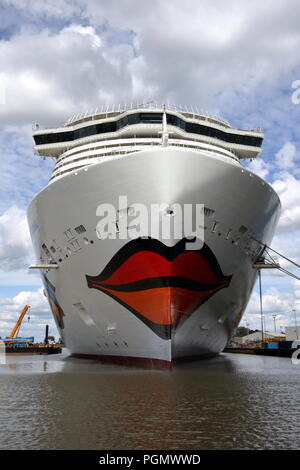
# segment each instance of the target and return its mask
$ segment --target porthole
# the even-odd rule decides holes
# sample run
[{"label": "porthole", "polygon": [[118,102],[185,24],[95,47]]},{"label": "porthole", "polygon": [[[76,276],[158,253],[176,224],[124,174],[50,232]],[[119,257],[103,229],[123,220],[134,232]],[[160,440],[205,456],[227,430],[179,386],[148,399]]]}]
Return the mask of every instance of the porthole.
[{"label": "porthole", "polygon": [[243,225],[241,225],[239,229],[239,232],[242,234],[246,233],[248,230],[248,228]]},{"label": "porthole", "polygon": [[227,241],[228,240],[232,232],[232,229],[228,229],[226,236]]},{"label": "porthole", "polygon": [[166,208],[165,211],[165,215],[169,216],[173,216],[175,215],[175,211],[172,207],[171,205],[170,207]]},{"label": "porthole", "polygon": [[213,232],[215,232],[217,227],[219,223],[215,221],[215,223],[214,221],[211,228],[211,232],[215,233]]}]

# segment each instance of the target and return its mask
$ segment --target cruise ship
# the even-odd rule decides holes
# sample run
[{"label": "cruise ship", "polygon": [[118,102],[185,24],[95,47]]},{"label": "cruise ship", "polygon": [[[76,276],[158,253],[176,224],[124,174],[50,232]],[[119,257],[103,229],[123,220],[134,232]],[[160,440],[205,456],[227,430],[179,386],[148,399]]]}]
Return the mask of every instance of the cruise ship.
[{"label": "cruise ship", "polygon": [[[48,185],[35,196],[28,209],[28,221],[37,261],[32,267],[40,270],[45,292],[60,335],[72,355],[155,368],[170,368],[173,363],[183,359],[205,358],[219,354],[223,350],[241,319],[257,278],[256,262],[263,257],[264,247],[271,242],[280,212],[280,198],[267,182],[243,166],[242,161],[260,156],[263,137],[262,131],[236,129],[222,119],[185,107],[147,103],[106,109],[75,116],[62,126],[44,129],[36,125],[33,131],[36,156],[53,159],[55,163]],[[149,231],[137,231],[138,207],[144,207],[150,215],[153,207],[159,208],[156,219],[150,216]],[[181,208],[197,206],[202,215],[198,220],[193,212],[190,231],[177,229],[184,225]],[[109,222],[104,223],[105,207],[109,216]],[[171,226],[167,236],[162,227]]]}]

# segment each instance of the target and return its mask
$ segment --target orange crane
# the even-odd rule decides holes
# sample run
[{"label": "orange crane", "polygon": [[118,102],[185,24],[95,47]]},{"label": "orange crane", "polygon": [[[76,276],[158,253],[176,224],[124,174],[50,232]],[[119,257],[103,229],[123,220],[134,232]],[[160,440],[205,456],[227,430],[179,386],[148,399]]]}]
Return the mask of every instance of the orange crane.
[{"label": "orange crane", "polygon": [[29,310],[30,306],[26,304],[22,311],[19,318],[11,332],[11,334],[5,339],[14,339],[18,337],[19,330],[21,326],[23,319],[26,313]]}]

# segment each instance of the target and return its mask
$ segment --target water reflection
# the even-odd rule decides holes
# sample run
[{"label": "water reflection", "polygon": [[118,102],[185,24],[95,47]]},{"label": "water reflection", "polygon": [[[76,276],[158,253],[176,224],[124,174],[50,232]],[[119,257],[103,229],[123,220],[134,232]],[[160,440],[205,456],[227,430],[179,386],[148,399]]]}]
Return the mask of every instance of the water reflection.
[{"label": "water reflection", "polygon": [[300,376],[300,366],[293,365],[289,359],[282,358],[224,354],[214,359],[177,365],[171,372],[142,370],[113,366],[103,365],[95,361],[56,356],[27,358],[9,358],[7,366],[0,365],[0,419],[2,424],[0,448],[21,449],[232,449],[299,449],[298,426],[300,415],[299,382]]}]

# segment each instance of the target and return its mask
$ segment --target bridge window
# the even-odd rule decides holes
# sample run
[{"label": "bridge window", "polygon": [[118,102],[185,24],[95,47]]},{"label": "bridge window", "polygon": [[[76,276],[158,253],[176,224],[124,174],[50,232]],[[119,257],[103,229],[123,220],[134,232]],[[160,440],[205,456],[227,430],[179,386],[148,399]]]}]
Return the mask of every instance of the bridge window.
[{"label": "bridge window", "polygon": [[[162,123],[162,113],[134,113],[123,117],[116,121],[110,121],[86,126],[71,131],[51,133],[34,136],[35,143],[39,145],[73,141],[85,137],[105,133],[112,133],[128,125],[132,125],[142,123],[151,123],[158,124]],[[175,115],[167,114],[167,120],[168,124],[178,127],[189,133],[201,135],[219,139],[226,142],[251,146],[260,147],[262,143],[262,138],[253,136],[246,136],[224,131],[210,126],[196,123],[187,122]]]}]

